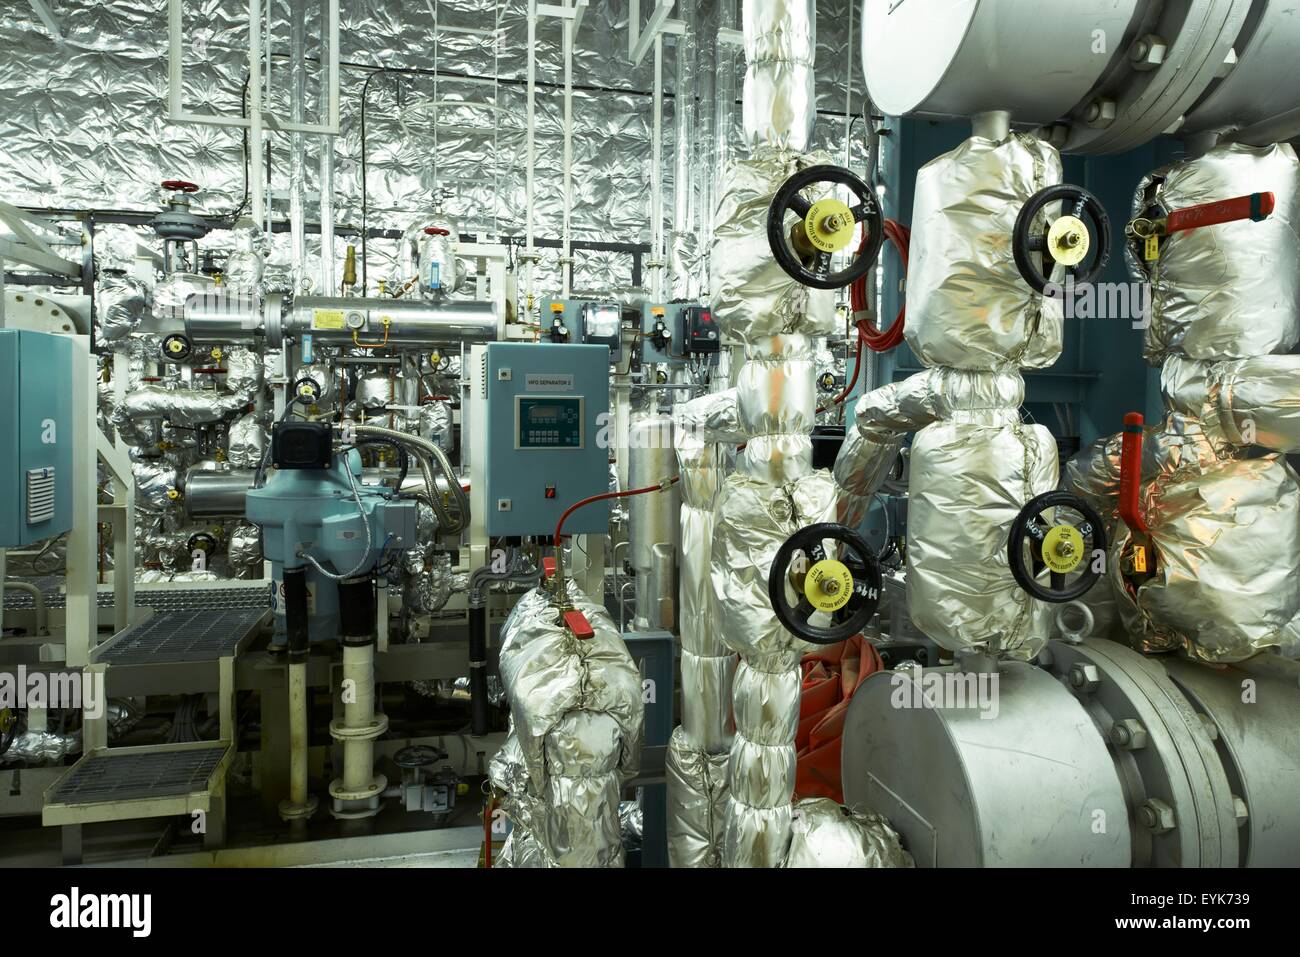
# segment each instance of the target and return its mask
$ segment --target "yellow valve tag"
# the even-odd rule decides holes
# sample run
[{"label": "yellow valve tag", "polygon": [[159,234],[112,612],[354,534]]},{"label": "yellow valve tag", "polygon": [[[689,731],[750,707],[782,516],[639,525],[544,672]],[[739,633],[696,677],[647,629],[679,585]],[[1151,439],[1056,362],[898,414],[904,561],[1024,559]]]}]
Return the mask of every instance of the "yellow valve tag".
[{"label": "yellow valve tag", "polygon": [[1049,228],[1047,239],[1047,246],[1049,253],[1054,261],[1065,266],[1073,266],[1083,261],[1090,249],[1090,237],[1086,225],[1075,216],[1060,216]]},{"label": "yellow valve tag", "polygon": [[826,559],[814,564],[805,576],[804,589],[806,598],[817,610],[825,612],[834,612],[844,607],[852,597],[854,585],[852,574],[844,564],[836,560]]},{"label": "yellow valve tag", "polygon": [[1159,255],[1159,243],[1158,236],[1154,235],[1145,236],[1144,247],[1144,261],[1154,261],[1158,259]]},{"label": "yellow valve tag", "polygon": [[343,310],[334,310],[318,309],[313,312],[312,329],[331,330],[340,330],[345,328],[344,314]]},{"label": "yellow valve tag", "polygon": [[827,198],[814,203],[804,221],[804,229],[807,237],[814,247],[825,252],[836,252],[846,248],[850,244],[856,230],[856,224],[851,210],[846,204],[835,198]]},{"label": "yellow valve tag", "polygon": [[1137,545],[1133,547],[1133,570],[1144,574],[1147,570],[1147,561],[1146,550],[1144,546]]},{"label": "yellow valve tag", "polygon": [[1054,573],[1063,574],[1076,570],[1085,558],[1083,536],[1076,527],[1069,525],[1056,525],[1049,530],[1044,538],[1041,550],[1041,555],[1045,565]]}]

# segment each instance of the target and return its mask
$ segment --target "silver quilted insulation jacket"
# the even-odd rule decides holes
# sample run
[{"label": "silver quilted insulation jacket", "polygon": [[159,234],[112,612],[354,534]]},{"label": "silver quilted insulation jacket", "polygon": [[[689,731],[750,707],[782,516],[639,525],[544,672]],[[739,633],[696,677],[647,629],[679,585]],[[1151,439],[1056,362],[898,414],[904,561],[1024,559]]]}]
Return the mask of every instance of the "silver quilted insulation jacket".
[{"label": "silver quilted insulation jacket", "polygon": [[595,633],[591,639],[578,640],[562,624],[551,594],[537,588],[525,594],[512,610],[501,630],[500,673],[511,709],[511,729],[506,744],[489,766],[494,786],[508,793],[502,804],[514,826],[499,865],[574,867],[621,867],[624,861],[619,820],[620,788],[638,772],[644,720],[642,678],[607,610],[589,600],[569,581],[568,601],[585,615]]},{"label": "silver quilted insulation jacket", "polygon": [[[1241,221],[1172,234],[1162,242],[1145,350],[1149,362],[1160,363],[1165,421],[1146,431],[1141,507],[1158,554],[1156,575],[1134,591],[1120,576],[1118,558],[1130,540],[1126,528],[1118,524],[1112,542],[1111,584],[1131,642],[1143,651],[1182,650],[1196,659],[1220,663],[1238,662],[1270,648],[1300,658],[1300,579],[1292,572],[1300,563],[1300,484],[1283,454],[1300,449],[1300,357],[1288,354],[1300,337],[1300,276],[1294,267],[1300,256],[1300,165],[1290,145],[1260,147],[1226,145],[1144,176],[1134,196],[1135,216],[1156,205],[1168,211],[1258,191],[1273,191],[1276,210],[1261,222]],[[1120,438],[1114,435],[1082,454],[1069,470],[1083,492],[1112,503],[1118,487]],[[1247,451],[1253,447],[1270,451],[1261,457]],[[1131,268],[1143,269],[1129,253]]]},{"label": "silver quilted insulation jacket", "polygon": [[713,439],[735,414],[734,394],[715,393],[678,406],[674,433],[681,499],[679,518],[679,582],[681,653],[680,663],[682,723],[671,736],[667,757],[668,803],[667,822],[670,866],[678,867],[718,867],[721,863],[727,760],[732,741],[731,700],[736,657],[722,642],[717,631],[710,577],[711,542],[714,525],[714,509],[722,474],[721,455],[716,441],[710,441],[709,423],[714,424]]},{"label": "silver quilted insulation jacket", "polygon": [[1032,658],[1048,639],[1048,608],[1017,587],[1008,567],[1005,547],[1011,521],[1030,498],[1057,487],[1057,445],[1048,429],[1020,421],[1024,384],[1018,369],[1048,366],[1061,354],[1061,303],[1034,293],[1019,274],[1012,251],[1013,226],[1020,209],[1034,193],[1061,180],[1061,163],[1055,148],[1034,138],[1013,134],[1000,142],[976,136],[927,164],[918,174],[913,214],[913,248],[919,250],[909,263],[906,338],[928,370],[863,395],[835,466],[835,477],[844,495],[860,500],[876,492],[887,476],[908,432],[917,432],[911,446],[906,590],[910,615],[918,627],[948,651],[987,648],[1020,659]]}]

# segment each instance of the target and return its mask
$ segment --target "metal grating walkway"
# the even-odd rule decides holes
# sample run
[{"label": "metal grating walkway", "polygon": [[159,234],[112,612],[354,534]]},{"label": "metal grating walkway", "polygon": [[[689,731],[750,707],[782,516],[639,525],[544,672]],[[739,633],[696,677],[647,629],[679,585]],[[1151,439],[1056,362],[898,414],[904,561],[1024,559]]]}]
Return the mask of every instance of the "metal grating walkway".
[{"label": "metal grating walkway", "polygon": [[159,612],[149,621],[126,630],[96,656],[97,661],[116,665],[214,661],[220,658],[233,655],[237,646],[258,624],[267,611],[264,607],[168,612]]},{"label": "metal grating walkway", "polygon": [[184,750],[163,750],[146,753],[114,754],[110,751],[93,754],[81,760],[47,797],[47,804],[83,805],[111,801],[172,797],[207,791],[209,779],[226,752],[226,744],[215,744],[210,747],[189,748]]},{"label": "metal grating walkway", "polygon": [[[234,608],[269,607],[269,585],[266,581],[246,585],[234,585],[224,588],[191,588],[182,587],[152,588],[137,586],[135,594],[135,605],[166,612],[190,610],[197,608]],[[66,606],[66,596],[61,590],[64,579],[58,576],[47,576],[40,578],[17,579],[29,582],[41,590],[48,608],[62,608]],[[5,606],[14,609],[29,609],[35,603],[29,594],[15,590],[5,593]],[[96,596],[98,608],[109,608],[114,606],[114,594],[112,590],[99,589]],[[183,581],[169,584],[184,585]]]}]

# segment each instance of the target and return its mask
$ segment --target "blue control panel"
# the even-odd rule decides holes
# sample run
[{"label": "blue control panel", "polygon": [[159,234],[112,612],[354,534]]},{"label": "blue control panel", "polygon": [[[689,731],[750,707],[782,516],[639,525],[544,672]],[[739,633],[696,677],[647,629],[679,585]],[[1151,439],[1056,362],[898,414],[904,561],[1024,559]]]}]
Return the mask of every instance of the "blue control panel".
[{"label": "blue control panel", "polygon": [[73,464],[72,383],[73,343],[64,337],[32,331],[0,329],[0,548],[22,547],[71,530]]},{"label": "blue control panel", "polygon": [[[488,343],[482,373],[486,401],[481,407],[486,418],[484,525],[489,536],[551,536],[562,512],[577,501],[608,490],[611,423],[609,419],[609,348],[603,345],[513,343]],[[605,533],[609,525],[609,503],[603,501],[582,507],[565,520],[565,533]]]}]

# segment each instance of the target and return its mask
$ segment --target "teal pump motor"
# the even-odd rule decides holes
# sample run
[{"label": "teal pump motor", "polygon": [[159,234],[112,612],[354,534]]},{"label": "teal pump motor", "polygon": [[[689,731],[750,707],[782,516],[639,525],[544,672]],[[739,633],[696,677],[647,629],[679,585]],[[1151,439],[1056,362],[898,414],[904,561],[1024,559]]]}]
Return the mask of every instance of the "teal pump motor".
[{"label": "teal pump motor", "polygon": [[310,642],[332,641],[339,637],[339,581],[372,575],[385,551],[411,548],[416,538],[417,504],[411,500],[399,500],[394,489],[361,483],[362,467],[359,452],[354,448],[330,455],[327,444],[325,457],[310,465],[280,461],[263,486],[247,491],[245,509],[248,520],[262,527],[264,556],[272,562],[272,608],[276,616],[273,646],[285,644],[284,569],[306,568]]}]

